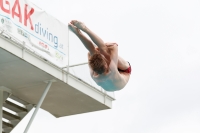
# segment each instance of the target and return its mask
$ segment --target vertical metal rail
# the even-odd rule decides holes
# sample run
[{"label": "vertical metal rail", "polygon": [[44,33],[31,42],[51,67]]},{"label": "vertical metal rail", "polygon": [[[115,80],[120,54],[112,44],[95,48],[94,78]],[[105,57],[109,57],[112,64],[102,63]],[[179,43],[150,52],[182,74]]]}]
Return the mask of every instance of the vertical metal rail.
[{"label": "vertical metal rail", "polygon": [[0,133],[2,133],[2,128],[3,128],[2,124],[3,112],[3,90],[0,89],[0,120],[1,118],[0,123]]},{"label": "vertical metal rail", "polygon": [[67,71],[67,78],[66,76],[67,80],[67,84],[68,83],[69,69],[69,50],[70,52],[69,47],[69,27],[68,25],[68,30],[67,35],[68,33],[67,37],[67,41],[68,39],[67,43],[68,51],[67,52],[68,56],[67,54],[68,58]]},{"label": "vertical metal rail", "polygon": [[46,95],[48,92],[51,86],[52,82],[53,81],[49,81],[47,86],[38,104],[37,105],[35,110],[26,128],[24,132],[25,133],[27,133],[32,123],[32,122],[34,119],[39,109],[40,108],[43,101],[46,96]]}]

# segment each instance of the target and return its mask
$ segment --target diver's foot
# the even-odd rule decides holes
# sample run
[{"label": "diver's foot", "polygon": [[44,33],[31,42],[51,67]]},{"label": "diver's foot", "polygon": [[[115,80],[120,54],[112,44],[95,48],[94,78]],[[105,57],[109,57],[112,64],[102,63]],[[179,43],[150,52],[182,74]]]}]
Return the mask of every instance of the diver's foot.
[{"label": "diver's foot", "polygon": [[86,29],[86,27],[84,23],[80,21],[74,20],[72,20],[71,23],[72,24],[83,31],[87,30]]},{"label": "diver's foot", "polygon": [[68,23],[68,26],[70,30],[76,34],[78,34],[80,31],[77,27],[72,24],[74,23]]}]

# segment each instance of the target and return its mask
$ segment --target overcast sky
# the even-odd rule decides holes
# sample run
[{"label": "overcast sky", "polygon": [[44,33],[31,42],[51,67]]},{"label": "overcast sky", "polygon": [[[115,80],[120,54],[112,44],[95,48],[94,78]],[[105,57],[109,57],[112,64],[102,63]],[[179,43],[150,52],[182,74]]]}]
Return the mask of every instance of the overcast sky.
[{"label": "overcast sky", "polygon": [[[122,133],[200,133],[200,38],[200,0],[107,0],[30,0],[34,3],[62,22],[66,24],[72,19],[76,19],[82,21],[106,42],[118,42],[119,55],[131,63],[132,67],[132,73],[130,81],[124,89],[115,93],[116,99],[113,103],[113,109],[95,112],[65,117],[57,119],[48,113],[42,110],[39,111],[28,133]],[[70,64],[81,63],[87,61],[87,52],[81,43],[74,43],[80,41],[70,31]],[[19,124],[11,133],[22,133],[26,127],[27,121],[32,113],[30,113],[28,117]]]}]

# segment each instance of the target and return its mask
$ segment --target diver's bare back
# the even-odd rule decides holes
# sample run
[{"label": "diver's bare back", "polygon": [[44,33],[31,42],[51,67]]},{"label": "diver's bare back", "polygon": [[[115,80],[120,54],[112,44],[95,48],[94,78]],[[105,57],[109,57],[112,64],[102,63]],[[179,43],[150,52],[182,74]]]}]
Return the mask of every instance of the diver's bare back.
[{"label": "diver's bare back", "polygon": [[[116,43],[106,43],[107,48],[108,47],[111,60],[109,64],[109,71],[108,73],[100,74],[95,73],[90,67],[90,70],[92,79],[100,86],[106,90],[108,91],[112,91],[121,90],[127,83],[130,76],[131,75],[123,72],[119,72],[118,70],[118,67],[116,63],[112,60],[112,57],[118,57],[118,53],[116,53],[114,49],[116,49],[118,47]],[[88,59],[90,58],[90,54],[88,54]],[[98,49],[99,48],[95,49],[98,50]]]}]

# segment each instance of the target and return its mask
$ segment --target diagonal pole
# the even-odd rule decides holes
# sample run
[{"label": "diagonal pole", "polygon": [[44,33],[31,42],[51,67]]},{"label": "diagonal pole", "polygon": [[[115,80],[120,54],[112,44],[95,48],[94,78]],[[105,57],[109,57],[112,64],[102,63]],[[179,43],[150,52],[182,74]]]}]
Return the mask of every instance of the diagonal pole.
[{"label": "diagonal pole", "polygon": [[38,104],[37,105],[35,110],[26,128],[24,132],[25,133],[27,133],[32,123],[32,122],[34,119],[38,111],[41,106],[41,105],[49,90],[53,81],[49,81],[47,86]]}]

